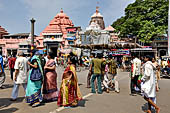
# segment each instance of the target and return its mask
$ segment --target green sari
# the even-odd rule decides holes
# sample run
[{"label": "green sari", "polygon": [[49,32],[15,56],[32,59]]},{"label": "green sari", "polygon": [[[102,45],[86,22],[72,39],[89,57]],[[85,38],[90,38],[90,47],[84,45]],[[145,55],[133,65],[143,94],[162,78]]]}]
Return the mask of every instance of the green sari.
[{"label": "green sari", "polygon": [[[36,103],[37,102],[41,102],[43,98],[42,97],[41,90],[42,84],[42,80],[36,81],[31,81],[30,78],[33,68],[31,68],[30,72],[29,70],[29,75],[27,84],[26,95],[26,102],[32,104]],[[34,55],[31,60],[31,63],[39,65],[38,66],[38,67],[40,70],[43,76],[43,73],[40,60],[38,57],[39,56]]]}]

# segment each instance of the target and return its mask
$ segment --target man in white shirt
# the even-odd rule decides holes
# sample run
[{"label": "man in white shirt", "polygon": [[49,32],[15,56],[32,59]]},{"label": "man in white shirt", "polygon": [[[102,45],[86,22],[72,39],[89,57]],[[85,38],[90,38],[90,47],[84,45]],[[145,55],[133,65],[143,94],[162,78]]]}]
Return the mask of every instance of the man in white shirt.
[{"label": "man in white shirt", "polygon": [[143,71],[143,76],[141,80],[142,81],[141,90],[142,94],[143,92],[144,98],[148,103],[148,108],[147,113],[151,113],[151,108],[152,106],[155,107],[156,111],[156,113],[159,113],[160,109],[153,101],[156,97],[156,76],[154,72],[154,68],[155,68],[152,62],[151,63],[152,58],[150,56],[146,55],[145,60],[146,62],[143,67],[144,69],[143,68],[144,73]]},{"label": "man in white shirt", "polygon": [[22,83],[24,90],[26,90],[27,82],[27,70],[28,72],[27,61],[28,61],[24,56],[23,58],[24,53],[21,51],[19,51],[18,56],[19,56],[16,60],[14,68],[15,69],[14,78],[14,85],[11,98],[10,100],[12,101],[16,101],[18,95],[19,87]]},{"label": "man in white shirt", "polygon": [[138,79],[141,74],[141,61],[136,54],[135,57],[132,62],[133,67],[131,81],[131,93],[133,96],[136,92],[136,88],[138,88],[140,91],[141,88],[139,83],[138,85]]}]

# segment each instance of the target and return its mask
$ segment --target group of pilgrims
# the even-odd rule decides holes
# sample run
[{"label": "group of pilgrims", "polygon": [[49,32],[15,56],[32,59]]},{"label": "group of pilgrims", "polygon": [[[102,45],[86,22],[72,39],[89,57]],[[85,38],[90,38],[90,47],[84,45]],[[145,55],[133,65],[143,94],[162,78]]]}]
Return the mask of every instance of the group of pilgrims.
[{"label": "group of pilgrims", "polygon": [[[11,101],[17,101],[19,86],[22,85],[25,91],[25,99],[28,104],[33,107],[37,107],[41,105],[41,103],[48,102],[57,101],[58,106],[70,107],[74,107],[78,105],[78,101],[82,100],[82,95],[78,84],[78,80],[76,72],[76,67],[78,62],[77,57],[73,52],[70,53],[67,60],[67,66],[64,71],[62,77],[61,85],[60,86],[60,90],[58,90],[57,85],[57,80],[56,63],[54,59],[54,54],[50,51],[47,56],[41,56],[37,50],[33,50],[30,52],[31,58],[27,59],[22,51],[19,51],[17,56],[18,56],[15,62],[14,68],[15,70],[13,79],[14,83],[12,92]],[[156,91],[159,91],[158,80],[160,79],[159,75],[160,69],[158,64],[152,56],[146,55],[141,61],[136,55],[131,62],[131,84],[130,82],[131,94],[133,96],[140,93],[148,103],[148,110],[145,112],[151,113],[151,109],[153,108],[159,113],[160,109],[156,104]],[[111,54],[106,57],[103,57],[103,54],[96,54],[98,55],[91,56],[90,63],[89,71],[87,77],[87,88],[91,88],[91,93],[95,93],[102,94],[104,90],[107,94],[108,93],[113,90],[118,93],[120,93],[119,83],[117,77],[117,67],[118,69],[117,63],[115,59]],[[4,71],[2,67],[4,65],[0,65],[0,75]]]},{"label": "group of pilgrims", "polygon": [[69,58],[68,59],[67,66],[63,74],[61,83],[60,90],[58,90],[57,85],[57,81],[56,64],[54,58],[54,54],[50,52],[48,54],[46,57],[41,56],[39,52],[36,50],[32,50],[30,54],[31,54],[31,56],[28,60],[25,56],[24,58],[24,53],[21,51],[18,52],[17,60],[16,58],[14,69],[15,69],[13,81],[14,81],[14,84],[10,101],[16,101],[18,96],[19,86],[22,85],[25,91],[25,99],[28,104],[33,107],[37,107],[41,105],[42,105],[42,103],[48,102],[57,101],[57,105],[60,106],[70,107],[77,106],[77,101],[82,100],[82,96],[78,85],[78,81],[75,69],[76,61],[76,57],[74,54],[70,54]]}]

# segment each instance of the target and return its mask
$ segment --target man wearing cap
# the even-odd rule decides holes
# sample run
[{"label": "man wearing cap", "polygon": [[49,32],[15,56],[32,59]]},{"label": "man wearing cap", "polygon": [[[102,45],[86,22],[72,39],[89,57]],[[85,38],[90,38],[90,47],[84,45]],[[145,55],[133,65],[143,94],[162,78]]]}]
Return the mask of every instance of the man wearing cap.
[{"label": "man wearing cap", "polygon": [[17,99],[18,95],[19,86],[22,84],[25,91],[26,90],[27,76],[27,70],[28,72],[27,64],[27,60],[24,56],[24,53],[21,51],[19,51],[18,54],[19,57],[17,58],[15,63],[14,70],[15,68],[14,79],[14,86],[12,91],[12,95],[10,100],[13,101],[15,101]]}]

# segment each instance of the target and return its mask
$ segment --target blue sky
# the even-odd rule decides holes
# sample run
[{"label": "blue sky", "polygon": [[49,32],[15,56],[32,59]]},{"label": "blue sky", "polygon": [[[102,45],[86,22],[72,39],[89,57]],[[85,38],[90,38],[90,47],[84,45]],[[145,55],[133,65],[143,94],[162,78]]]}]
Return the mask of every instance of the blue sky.
[{"label": "blue sky", "polygon": [[73,22],[75,26],[81,26],[83,29],[87,27],[89,23],[91,15],[94,13],[97,5],[97,2],[99,2],[100,12],[104,17],[105,25],[107,26],[111,25],[114,21],[124,15],[124,10],[127,6],[129,4],[134,2],[136,0],[0,0],[0,25],[5,28],[8,32],[12,34],[17,33],[21,33],[30,32],[30,20],[32,17],[36,19],[35,28],[35,35],[39,35],[54,17],[57,13],[59,13],[61,8],[63,8],[64,12],[68,15]]}]

